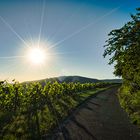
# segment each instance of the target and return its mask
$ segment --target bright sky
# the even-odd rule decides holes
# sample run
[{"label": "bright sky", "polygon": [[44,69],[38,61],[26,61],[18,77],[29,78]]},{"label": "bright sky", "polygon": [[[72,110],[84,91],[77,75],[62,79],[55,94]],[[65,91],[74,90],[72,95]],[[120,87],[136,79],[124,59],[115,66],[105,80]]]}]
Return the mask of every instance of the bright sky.
[{"label": "bright sky", "polygon": [[[139,0],[69,0],[1,0],[0,3],[0,80],[6,79],[8,80],[15,79],[19,81],[23,81],[40,79],[57,76],[68,75],[77,75],[90,77],[94,78],[105,79],[114,78],[113,71],[113,66],[108,66],[108,58],[104,59],[102,55],[104,50],[103,45],[105,45],[105,41],[108,37],[107,34],[113,29],[119,28],[125,24],[126,22],[130,20],[130,13],[136,13],[135,8],[137,8],[140,4]],[[36,49],[30,49],[38,47],[38,42],[43,52],[36,53]],[[37,62],[41,64],[33,64]]]}]

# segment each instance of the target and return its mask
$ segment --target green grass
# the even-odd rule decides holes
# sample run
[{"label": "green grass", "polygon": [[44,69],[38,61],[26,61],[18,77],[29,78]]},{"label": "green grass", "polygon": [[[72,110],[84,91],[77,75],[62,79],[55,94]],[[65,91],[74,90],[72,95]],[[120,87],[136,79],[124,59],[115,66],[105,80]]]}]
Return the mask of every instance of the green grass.
[{"label": "green grass", "polygon": [[79,104],[86,100],[90,98],[94,95],[100,92],[108,89],[117,85],[113,85],[108,87],[102,88],[97,88],[93,90],[89,90],[84,92],[80,92],[79,94],[79,98],[78,102]]}]

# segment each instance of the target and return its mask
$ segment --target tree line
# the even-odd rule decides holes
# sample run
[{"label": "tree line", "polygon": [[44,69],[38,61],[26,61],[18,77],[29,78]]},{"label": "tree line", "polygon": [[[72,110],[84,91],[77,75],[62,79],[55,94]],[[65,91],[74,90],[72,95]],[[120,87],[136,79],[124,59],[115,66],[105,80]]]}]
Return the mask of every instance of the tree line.
[{"label": "tree line", "polygon": [[137,10],[136,14],[132,14],[131,16],[131,20],[124,25],[124,26],[119,29],[115,29],[110,32],[109,34],[109,38],[106,42],[105,49],[103,56],[105,57],[110,55],[109,64],[115,64],[114,68],[115,68],[114,74],[117,76],[122,77],[123,81],[123,85],[120,89],[119,99],[122,106],[127,112],[133,123],[138,125],[140,128],[140,8],[135,9]]}]

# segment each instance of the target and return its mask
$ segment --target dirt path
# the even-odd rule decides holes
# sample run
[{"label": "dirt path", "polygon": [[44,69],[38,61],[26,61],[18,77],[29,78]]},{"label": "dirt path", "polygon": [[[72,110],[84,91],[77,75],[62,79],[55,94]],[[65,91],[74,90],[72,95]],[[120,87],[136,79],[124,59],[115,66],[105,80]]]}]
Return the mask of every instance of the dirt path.
[{"label": "dirt path", "polygon": [[140,136],[138,134],[138,130],[135,126],[130,123],[128,118],[126,114],[120,106],[118,100],[117,96],[117,92],[118,88],[116,86],[115,88],[107,89],[109,90],[100,93],[95,97],[94,97],[89,100],[77,111],[70,118],[70,119],[63,124],[62,131],[64,133],[59,133],[59,135],[54,139],[59,140],[140,140]]}]

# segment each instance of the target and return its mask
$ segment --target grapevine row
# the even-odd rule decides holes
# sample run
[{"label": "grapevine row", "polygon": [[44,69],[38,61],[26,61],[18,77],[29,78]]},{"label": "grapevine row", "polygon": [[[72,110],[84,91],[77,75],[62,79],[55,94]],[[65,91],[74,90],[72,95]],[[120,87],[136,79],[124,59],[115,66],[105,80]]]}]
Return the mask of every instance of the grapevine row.
[{"label": "grapevine row", "polygon": [[108,85],[107,83],[96,83],[98,84],[90,83],[81,84],[79,83],[63,83],[53,82],[55,83],[47,82],[44,86],[37,82],[25,84],[21,84],[17,82],[10,84],[5,81],[0,83],[0,138],[5,139],[39,139],[45,134],[49,133],[53,128],[57,126],[59,127],[59,122],[66,116],[70,113],[73,108],[77,105],[79,98],[80,92],[97,88],[104,87]]}]

